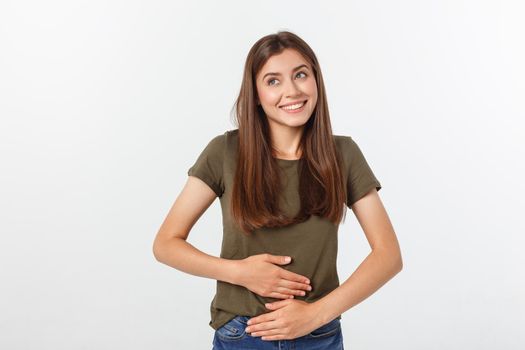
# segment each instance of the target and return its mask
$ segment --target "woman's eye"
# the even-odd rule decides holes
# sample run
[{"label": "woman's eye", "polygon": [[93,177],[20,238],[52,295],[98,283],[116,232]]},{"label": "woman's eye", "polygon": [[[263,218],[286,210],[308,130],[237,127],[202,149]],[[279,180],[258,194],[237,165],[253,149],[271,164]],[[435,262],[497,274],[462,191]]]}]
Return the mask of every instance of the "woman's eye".
[{"label": "woman's eye", "polygon": [[[271,83],[274,81],[279,81],[276,79],[270,79],[267,81],[267,85],[276,85]],[[304,74],[305,78],[307,75],[306,73],[301,71],[302,72],[299,72],[295,75],[298,76],[301,74]]]},{"label": "woman's eye", "polygon": [[306,76],[307,76],[307,74],[303,72],[300,72],[296,75],[303,74]]}]

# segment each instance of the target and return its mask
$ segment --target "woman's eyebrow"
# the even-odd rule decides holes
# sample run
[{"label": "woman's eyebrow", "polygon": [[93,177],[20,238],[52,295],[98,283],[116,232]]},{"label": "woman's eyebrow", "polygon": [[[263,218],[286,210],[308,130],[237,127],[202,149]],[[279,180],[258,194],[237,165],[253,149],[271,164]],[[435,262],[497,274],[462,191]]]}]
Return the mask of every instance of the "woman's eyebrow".
[{"label": "woman's eyebrow", "polygon": [[[274,72],[269,72],[265,74],[262,79],[264,80],[265,77],[269,75],[273,75],[280,76],[281,74],[282,73]],[[300,65],[294,68],[292,71],[293,72],[301,68],[304,68],[302,67],[308,68],[307,65],[303,64],[301,65]]]}]

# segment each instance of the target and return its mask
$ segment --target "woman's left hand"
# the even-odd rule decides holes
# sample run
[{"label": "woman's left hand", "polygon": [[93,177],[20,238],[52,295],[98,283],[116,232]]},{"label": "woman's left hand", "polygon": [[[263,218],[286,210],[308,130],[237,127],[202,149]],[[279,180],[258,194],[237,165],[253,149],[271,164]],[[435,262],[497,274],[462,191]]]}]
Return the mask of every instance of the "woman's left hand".
[{"label": "woman's left hand", "polygon": [[267,308],[274,311],[270,312],[251,318],[248,322],[247,333],[251,333],[251,336],[262,336],[261,340],[280,340],[297,338],[305,335],[316,329],[322,325],[319,319],[319,313],[318,304],[314,303],[308,303],[302,300],[290,299],[265,304]]}]

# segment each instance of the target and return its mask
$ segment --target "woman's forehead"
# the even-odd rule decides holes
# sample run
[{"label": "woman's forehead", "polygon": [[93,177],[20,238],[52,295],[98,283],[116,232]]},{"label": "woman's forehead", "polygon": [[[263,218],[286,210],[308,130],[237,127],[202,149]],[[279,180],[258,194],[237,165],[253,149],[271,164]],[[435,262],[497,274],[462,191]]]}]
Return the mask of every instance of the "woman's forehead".
[{"label": "woman's forehead", "polygon": [[310,69],[310,65],[306,59],[299,53],[293,49],[285,49],[281,53],[271,56],[265,63],[261,68],[258,75],[272,73],[283,74],[301,68],[303,65]]}]

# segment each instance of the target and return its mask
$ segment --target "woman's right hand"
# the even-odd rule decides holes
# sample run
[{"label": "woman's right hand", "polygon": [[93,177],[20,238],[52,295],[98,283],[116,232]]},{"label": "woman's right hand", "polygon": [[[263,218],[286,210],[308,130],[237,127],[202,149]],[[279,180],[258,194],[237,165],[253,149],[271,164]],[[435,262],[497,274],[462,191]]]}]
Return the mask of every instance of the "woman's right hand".
[{"label": "woman's right hand", "polygon": [[286,260],[284,256],[279,256],[263,253],[263,254],[254,255],[238,261],[239,265],[238,284],[261,296],[283,299],[293,298],[295,295],[304,296],[306,292],[311,290],[310,282],[308,278],[287,270],[275,265],[285,265],[291,262]]}]

